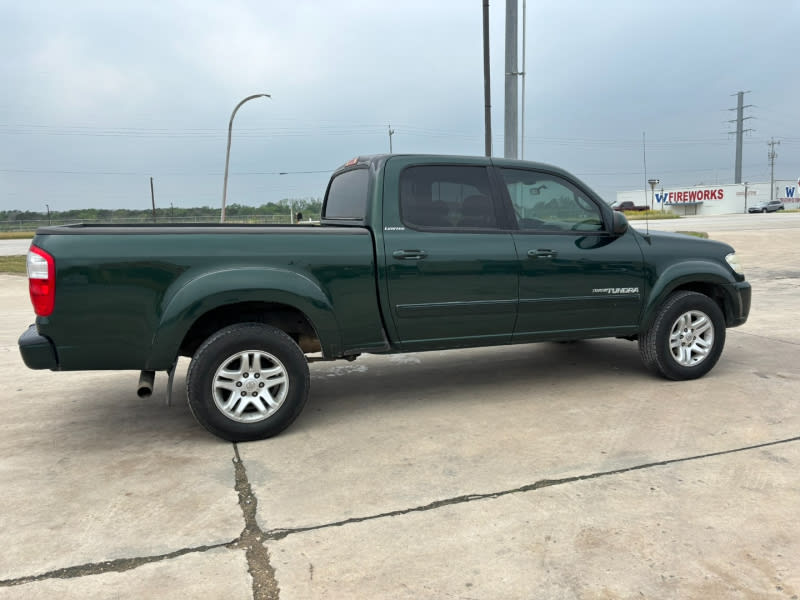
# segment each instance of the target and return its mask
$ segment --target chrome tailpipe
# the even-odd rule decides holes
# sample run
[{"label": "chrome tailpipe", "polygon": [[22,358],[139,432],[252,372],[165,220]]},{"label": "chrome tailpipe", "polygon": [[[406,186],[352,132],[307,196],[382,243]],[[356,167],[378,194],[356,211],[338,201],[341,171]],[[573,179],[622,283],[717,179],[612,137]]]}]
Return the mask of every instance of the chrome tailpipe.
[{"label": "chrome tailpipe", "polygon": [[137,387],[137,395],[141,398],[147,398],[152,395],[153,391],[155,372],[153,371],[146,371],[142,370]]}]

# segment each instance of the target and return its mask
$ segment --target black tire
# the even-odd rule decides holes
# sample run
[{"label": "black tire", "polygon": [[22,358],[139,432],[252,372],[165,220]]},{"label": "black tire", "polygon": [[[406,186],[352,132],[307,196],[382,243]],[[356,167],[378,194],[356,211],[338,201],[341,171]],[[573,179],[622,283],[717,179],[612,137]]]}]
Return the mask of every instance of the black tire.
[{"label": "black tire", "polygon": [[310,382],[308,365],[303,353],[295,342],[284,332],[269,325],[258,323],[242,323],[227,327],[210,336],[199,348],[193,357],[187,375],[187,390],[189,406],[197,421],[210,432],[223,439],[234,442],[262,439],[276,435],[288,427],[299,415],[307,400]]},{"label": "black tire", "polygon": [[760,211],[763,213],[767,213],[768,212],[766,208],[765,208]]},{"label": "black tire", "polygon": [[710,371],[718,361],[724,346],[726,333],[724,317],[721,309],[714,300],[703,294],[689,291],[678,291],[669,296],[660,308],[649,331],[639,337],[639,348],[641,357],[645,365],[652,371],[672,380],[689,380],[701,377]]}]

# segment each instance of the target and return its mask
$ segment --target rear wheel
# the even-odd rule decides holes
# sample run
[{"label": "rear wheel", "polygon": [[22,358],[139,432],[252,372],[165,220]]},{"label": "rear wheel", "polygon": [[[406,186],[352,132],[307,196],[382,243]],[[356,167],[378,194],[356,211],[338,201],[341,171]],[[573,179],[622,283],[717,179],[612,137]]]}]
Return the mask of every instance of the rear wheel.
[{"label": "rear wheel", "polygon": [[282,331],[271,326],[258,323],[241,323],[224,328],[207,339],[196,352],[191,362],[187,376],[187,390],[190,408],[197,421],[213,434],[232,442],[262,439],[278,434],[291,424],[301,412],[307,400],[309,385],[309,374],[307,362],[303,353],[294,341]]},{"label": "rear wheel", "polygon": [[689,291],[680,291],[669,296],[659,310],[649,332],[639,337],[639,347],[642,360],[649,369],[669,379],[676,380],[687,380],[701,377],[711,370],[719,359],[724,345],[726,332],[724,319],[722,311],[715,301],[703,294]]}]

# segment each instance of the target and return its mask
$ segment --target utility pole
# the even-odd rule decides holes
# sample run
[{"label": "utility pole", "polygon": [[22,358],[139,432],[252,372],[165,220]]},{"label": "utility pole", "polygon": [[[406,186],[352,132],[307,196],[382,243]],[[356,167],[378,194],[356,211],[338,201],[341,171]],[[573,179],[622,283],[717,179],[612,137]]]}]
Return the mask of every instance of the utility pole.
[{"label": "utility pole", "polygon": [[745,93],[749,93],[749,91],[739,91],[737,94],[737,108],[727,109],[731,111],[736,111],[737,115],[736,119],[727,122],[736,123],[736,131],[728,133],[736,133],[735,183],[738,184],[742,183],[742,157],[743,133],[754,131],[751,129],[743,130],[743,121],[753,117],[744,117],[743,112],[745,108],[753,107],[750,105],[743,105],[743,97]]},{"label": "utility pole", "polygon": [[490,158],[492,153],[491,114],[490,72],[489,20],[489,0],[483,0],[483,60],[484,82],[484,98],[485,106],[484,110],[485,130],[485,155]]},{"label": "utility pole", "polygon": [[518,66],[517,62],[518,48],[518,0],[506,0],[505,81],[505,112],[504,135],[504,157],[516,159],[518,155],[518,106],[519,102],[518,91]]},{"label": "utility pole", "polygon": [[390,123],[388,126],[389,143],[390,151],[390,155],[393,151],[392,142],[392,136],[394,135],[395,131],[392,129]]},{"label": "utility pole", "polygon": [[771,147],[768,153],[768,158],[770,162],[771,173],[770,186],[770,201],[774,200],[774,165],[777,154],[774,149],[775,145],[780,145],[780,141],[775,142],[774,138],[771,138],[770,142],[766,143]]},{"label": "utility pole", "polygon": [[526,0],[523,0],[523,12],[522,23],[523,27],[522,40],[522,70],[520,73],[522,81],[521,104],[521,110],[520,127],[521,131],[520,138],[520,159],[524,159],[525,133],[525,95],[526,87],[525,83],[526,69]]}]

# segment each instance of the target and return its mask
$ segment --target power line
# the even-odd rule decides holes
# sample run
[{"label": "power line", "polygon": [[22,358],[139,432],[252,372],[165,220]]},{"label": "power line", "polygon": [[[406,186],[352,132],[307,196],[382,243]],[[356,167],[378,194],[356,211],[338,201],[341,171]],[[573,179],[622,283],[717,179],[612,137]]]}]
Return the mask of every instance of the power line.
[{"label": "power line", "polygon": [[[218,139],[225,136],[225,130],[206,128],[172,129],[160,128],[70,126],[59,126],[20,124],[0,124],[0,135],[31,135],[101,137]],[[237,129],[237,137],[284,137],[366,135],[386,136],[386,125],[370,125],[348,126],[311,125],[300,127],[266,127]],[[526,142],[568,145],[639,147],[642,141],[637,138],[599,138],[551,136],[525,136]],[[403,130],[404,135],[477,140],[484,136],[477,131],[452,130],[397,123]],[[719,138],[653,138],[648,141],[648,147],[652,148],[699,144],[726,144],[726,140]],[[781,138],[794,142],[799,138]]]}]

